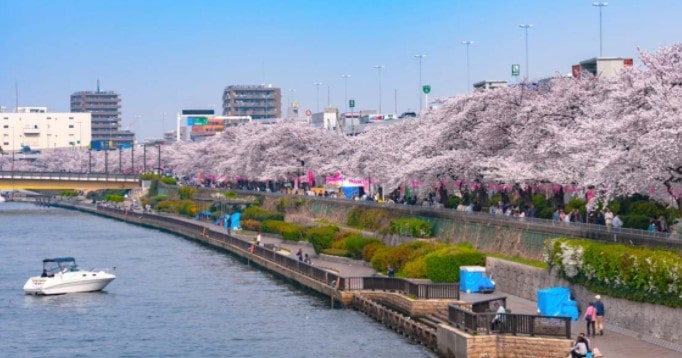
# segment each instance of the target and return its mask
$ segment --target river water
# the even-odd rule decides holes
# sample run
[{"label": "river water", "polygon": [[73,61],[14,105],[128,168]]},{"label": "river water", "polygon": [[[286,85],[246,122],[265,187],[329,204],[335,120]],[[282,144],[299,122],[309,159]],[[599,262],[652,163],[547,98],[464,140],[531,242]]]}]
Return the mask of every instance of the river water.
[{"label": "river water", "polygon": [[[421,346],[415,345],[358,312],[350,309],[329,309],[329,300],[302,291],[286,282],[237,260],[229,255],[164,232],[139,227],[79,212],[17,203],[1,203],[0,211],[0,356],[7,357],[407,357],[434,357],[433,353]],[[21,289],[28,277],[41,274],[43,257],[74,256],[82,268],[115,268],[117,278],[103,292],[50,296],[26,296]]]}]

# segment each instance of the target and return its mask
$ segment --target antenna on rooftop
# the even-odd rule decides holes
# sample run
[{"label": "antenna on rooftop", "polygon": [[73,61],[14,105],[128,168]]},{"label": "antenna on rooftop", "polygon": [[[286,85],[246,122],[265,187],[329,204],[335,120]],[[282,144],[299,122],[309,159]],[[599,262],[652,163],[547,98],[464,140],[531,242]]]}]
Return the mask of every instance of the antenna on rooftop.
[{"label": "antenna on rooftop", "polygon": [[100,82],[98,78],[97,81],[97,93],[100,93]]},{"label": "antenna on rooftop", "polygon": [[18,113],[19,109],[18,110],[19,104],[19,94],[18,85],[18,81],[15,80],[15,113]]}]

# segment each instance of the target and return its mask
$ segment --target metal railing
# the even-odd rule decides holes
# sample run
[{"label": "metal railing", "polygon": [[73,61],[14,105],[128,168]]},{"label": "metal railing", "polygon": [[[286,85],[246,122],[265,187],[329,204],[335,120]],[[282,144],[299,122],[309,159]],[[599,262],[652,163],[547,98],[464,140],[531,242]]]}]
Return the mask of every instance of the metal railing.
[{"label": "metal railing", "polygon": [[567,339],[571,339],[571,321],[570,317],[541,316],[536,315],[488,312],[475,312],[455,304],[448,304],[448,318],[449,324],[457,328],[472,334],[503,334],[539,336],[553,336],[564,337]]},{"label": "metal railing", "polygon": [[399,278],[377,277],[350,277],[348,278],[343,278],[341,288],[345,290],[372,290],[395,291],[401,292],[407,295],[413,296],[419,299],[459,299],[459,283],[415,283],[408,280]]},{"label": "metal railing", "polygon": [[85,173],[63,172],[44,172],[22,171],[0,171],[0,179],[12,179],[35,180],[57,180],[80,181],[86,181],[90,182],[94,181],[111,182],[139,182],[141,177],[137,174],[103,173]]}]

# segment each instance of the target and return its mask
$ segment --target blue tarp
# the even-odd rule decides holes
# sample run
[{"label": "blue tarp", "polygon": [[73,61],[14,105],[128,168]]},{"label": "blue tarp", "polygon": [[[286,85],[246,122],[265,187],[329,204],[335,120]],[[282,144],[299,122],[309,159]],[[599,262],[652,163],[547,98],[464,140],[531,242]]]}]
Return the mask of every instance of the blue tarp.
[{"label": "blue tarp", "polygon": [[237,212],[232,214],[231,213],[230,219],[231,217],[231,229],[234,230],[239,230],[241,229],[240,222],[241,213]]},{"label": "blue tarp", "polygon": [[479,266],[460,266],[460,291],[469,293],[476,292],[484,292],[488,293],[494,291],[495,287],[494,283],[485,274],[485,267]]},{"label": "blue tarp", "polygon": [[196,215],[195,220],[199,220],[201,218],[207,218],[211,216],[211,212],[207,210],[202,210],[204,211],[201,211]]},{"label": "blue tarp", "polygon": [[359,190],[360,186],[348,186],[346,187],[342,187],[342,190],[344,195],[347,199],[351,199],[353,196],[354,195],[359,196]]},{"label": "blue tarp", "polygon": [[578,311],[576,302],[570,299],[570,290],[565,287],[553,287],[547,288],[539,289],[537,293],[537,305],[539,314],[545,316],[559,316],[570,317],[574,320],[578,320]]}]

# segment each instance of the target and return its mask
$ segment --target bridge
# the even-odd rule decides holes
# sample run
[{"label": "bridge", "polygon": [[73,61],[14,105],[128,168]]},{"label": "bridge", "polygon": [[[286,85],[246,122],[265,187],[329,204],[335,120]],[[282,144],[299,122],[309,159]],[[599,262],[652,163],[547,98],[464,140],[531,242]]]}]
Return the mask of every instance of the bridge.
[{"label": "bridge", "polygon": [[0,171],[0,190],[89,190],[112,189],[132,189],[140,187],[140,178],[138,174],[89,173],[55,172],[13,171]]}]

